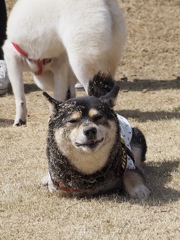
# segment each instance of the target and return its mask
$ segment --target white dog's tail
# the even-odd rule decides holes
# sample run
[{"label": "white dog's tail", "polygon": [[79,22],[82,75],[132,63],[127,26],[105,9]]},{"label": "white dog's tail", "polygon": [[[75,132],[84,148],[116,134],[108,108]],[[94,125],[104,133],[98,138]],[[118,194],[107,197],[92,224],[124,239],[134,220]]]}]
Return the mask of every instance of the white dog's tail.
[{"label": "white dog's tail", "polygon": [[98,98],[105,95],[112,90],[115,84],[115,82],[112,77],[105,74],[103,74],[99,72],[97,75],[96,74],[92,80],[90,80],[88,88],[88,95],[98,97]]}]

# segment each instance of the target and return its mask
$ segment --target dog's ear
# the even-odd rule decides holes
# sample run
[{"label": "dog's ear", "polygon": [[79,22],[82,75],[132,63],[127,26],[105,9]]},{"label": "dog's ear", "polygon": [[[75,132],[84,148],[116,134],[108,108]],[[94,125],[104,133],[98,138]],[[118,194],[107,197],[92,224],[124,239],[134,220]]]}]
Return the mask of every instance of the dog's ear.
[{"label": "dog's ear", "polygon": [[100,99],[101,101],[106,103],[110,108],[113,108],[116,104],[117,97],[120,89],[121,88],[117,85],[115,85],[111,91],[104,96],[100,97]]},{"label": "dog's ear", "polygon": [[46,100],[48,100],[48,106],[51,114],[55,114],[57,112],[58,106],[61,102],[58,101],[53,98],[48,94],[45,92],[43,92],[44,97],[45,95]]}]

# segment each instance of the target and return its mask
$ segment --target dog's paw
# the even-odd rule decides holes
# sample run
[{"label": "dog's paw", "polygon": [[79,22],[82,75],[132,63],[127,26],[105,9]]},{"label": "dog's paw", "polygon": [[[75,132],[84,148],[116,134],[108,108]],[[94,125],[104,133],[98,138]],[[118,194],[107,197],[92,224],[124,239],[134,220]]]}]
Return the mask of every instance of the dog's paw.
[{"label": "dog's paw", "polygon": [[23,126],[21,125],[26,125],[26,120],[24,121],[20,119],[18,120],[20,121],[15,121],[13,125],[14,127]]},{"label": "dog's paw", "polygon": [[57,191],[57,189],[54,185],[51,179],[49,174],[47,175],[43,178],[42,179],[41,181],[42,185],[47,186],[50,193],[54,193],[52,192]]},{"label": "dog's paw", "polygon": [[47,175],[46,176],[42,178],[41,182],[43,186],[47,186],[48,184],[49,178],[49,174]]},{"label": "dog's paw", "polygon": [[140,198],[140,199],[144,198],[144,199],[148,198],[148,197],[150,194],[150,192],[148,188],[143,184],[142,184],[140,185],[139,185],[131,189],[131,191],[129,191],[129,195],[134,198]]}]

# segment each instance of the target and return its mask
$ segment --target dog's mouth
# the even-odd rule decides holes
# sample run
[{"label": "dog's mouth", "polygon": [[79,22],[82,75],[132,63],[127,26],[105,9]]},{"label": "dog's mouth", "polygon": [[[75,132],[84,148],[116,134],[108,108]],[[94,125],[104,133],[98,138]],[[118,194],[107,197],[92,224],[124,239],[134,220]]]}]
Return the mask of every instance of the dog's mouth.
[{"label": "dog's mouth", "polygon": [[104,138],[103,138],[99,140],[94,140],[88,141],[84,143],[81,143],[75,142],[76,147],[83,147],[91,149],[95,149],[99,144],[99,143],[103,142]]}]

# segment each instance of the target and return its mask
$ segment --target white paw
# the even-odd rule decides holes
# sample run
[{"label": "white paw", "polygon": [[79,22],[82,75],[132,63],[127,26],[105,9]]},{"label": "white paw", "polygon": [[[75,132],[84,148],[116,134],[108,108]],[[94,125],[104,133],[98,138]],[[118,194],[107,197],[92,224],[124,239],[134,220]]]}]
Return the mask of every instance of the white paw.
[{"label": "white paw", "polygon": [[16,127],[24,125],[26,125],[26,120],[22,121],[24,120],[19,119],[18,121],[14,121],[14,122],[13,126]]},{"label": "white paw", "polygon": [[48,186],[48,190],[52,193],[55,191],[57,191],[57,190],[53,183],[49,174],[48,172],[48,176],[47,174],[41,181],[44,186],[48,185],[46,186]]},{"label": "white paw", "polygon": [[47,185],[48,185],[49,178],[49,174],[47,175],[44,177],[43,177],[41,181],[42,185],[46,186]]},{"label": "white paw", "polygon": [[147,198],[150,194],[150,192],[148,188],[143,184],[136,186],[135,188],[131,189],[130,194],[131,197],[140,198]]}]

